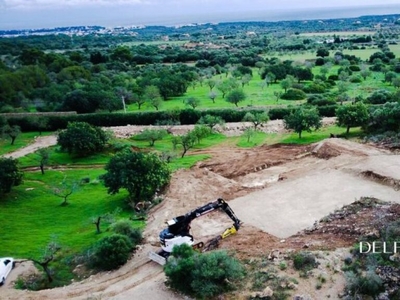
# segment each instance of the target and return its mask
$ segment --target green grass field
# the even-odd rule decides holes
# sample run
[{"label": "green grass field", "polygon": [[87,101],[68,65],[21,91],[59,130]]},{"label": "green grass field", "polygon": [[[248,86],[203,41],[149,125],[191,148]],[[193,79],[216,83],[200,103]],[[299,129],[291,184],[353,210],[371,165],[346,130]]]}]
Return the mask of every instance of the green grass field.
[{"label": "green grass field", "polygon": [[[277,57],[282,60],[290,60],[298,62],[303,62],[307,60],[312,60],[316,59],[316,51],[311,51],[296,52],[284,53],[275,53],[273,52],[265,57],[268,58]],[[376,52],[380,52],[380,48],[379,50],[376,46],[373,47],[369,47],[365,49],[358,49],[354,50],[344,49],[342,52],[345,54],[354,55],[364,61],[366,61],[372,54]],[[389,49],[398,57],[400,56],[400,45],[389,45]],[[336,51],[330,51],[331,58]]]},{"label": "green grass field", "polygon": [[[243,89],[247,97],[244,101],[238,104],[238,108],[253,107],[273,107],[279,105],[295,105],[305,102],[303,101],[294,101],[282,100],[276,101],[276,97],[274,96],[274,92],[283,90],[279,84],[272,84],[267,87],[262,85],[263,82],[255,69],[253,70],[253,78],[248,85],[245,85]],[[222,97],[222,93],[215,87],[213,89],[217,94],[214,104],[209,97],[210,89],[205,82],[202,86],[198,84],[195,88],[189,87],[185,95],[178,97],[174,97],[163,102],[159,110],[170,110],[188,108],[190,107],[185,104],[185,100],[191,97],[195,97],[200,101],[200,105],[196,109],[232,108],[236,108],[234,104],[229,103]],[[141,111],[155,111],[155,108],[147,104],[142,106]],[[138,111],[137,106],[138,105],[132,104],[128,106],[128,111]],[[213,78],[216,82],[225,80],[225,76],[220,76],[218,75]]]},{"label": "green grass field", "polygon": [[[271,84],[267,87],[263,87],[263,83],[255,68],[253,71],[253,77],[248,86],[246,84],[243,89],[247,97],[245,101],[239,103],[239,108],[259,107],[270,108],[279,106],[296,105],[304,103],[304,100],[294,101],[280,99],[277,102],[274,92],[284,92],[279,83]],[[190,108],[185,104],[185,100],[191,97],[195,97],[200,101],[200,105],[194,109],[201,110],[219,108],[236,108],[233,104],[227,102],[222,98],[222,94],[214,86],[213,90],[218,94],[214,104],[209,97],[210,89],[204,82],[202,86],[198,85],[194,88],[189,86],[185,95],[180,97],[174,97],[162,103],[160,110],[172,110]],[[383,82],[384,76],[382,72],[374,72],[366,80],[359,83],[349,83],[348,92],[349,96],[353,98],[358,95],[366,97],[375,90],[383,88],[394,91],[395,88],[393,86]],[[155,108],[146,103],[142,106],[141,111],[155,111]],[[336,74],[340,66],[332,66],[328,75]],[[128,106],[128,111],[138,111],[137,107],[134,103]],[[320,67],[314,67],[312,72],[316,75],[319,74]],[[215,76],[213,79],[218,82],[226,77]],[[338,90],[334,86],[331,91]],[[377,51],[372,51],[368,56]],[[358,72],[353,72],[354,76]],[[364,51],[362,50],[352,50],[355,51]],[[400,46],[399,48],[399,56],[400,54]]]},{"label": "green grass field", "polygon": [[[37,257],[49,241],[55,240],[62,246],[65,251],[77,253],[88,247],[100,237],[96,233],[95,227],[91,222],[91,218],[114,211],[118,207],[125,207],[124,200],[127,196],[125,191],[113,196],[108,195],[106,189],[97,179],[99,175],[104,174],[105,170],[65,170],[61,171],[46,171],[46,175],[41,175],[40,172],[25,172],[24,184],[15,188],[3,198],[0,204],[0,217],[2,221],[2,241],[0,245],[0,256],[11,256],[19,258]],[[80,184],[77,190],[68,198],[69,206],[60,206],[62,199],[53,194],[52,187],[57,186],[64,178],[68,180],[80,182],[81,178],[90,178],[90,183],[84,185]],[[136,226],[143,227],[143,222],[136,222]],[[127,212],[121,213],[118,217],[127,216]],[[105,223],[102,228],[105,229]]]}]

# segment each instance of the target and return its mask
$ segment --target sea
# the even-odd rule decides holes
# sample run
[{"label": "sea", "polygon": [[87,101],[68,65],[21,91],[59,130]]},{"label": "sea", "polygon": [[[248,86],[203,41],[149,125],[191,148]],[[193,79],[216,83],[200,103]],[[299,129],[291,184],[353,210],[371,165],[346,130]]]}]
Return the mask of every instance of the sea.
[{"label": "sea", "polygon": [[[136,19],[135,22],[145,25],[153,25],[176,26],[190,24],[233,22],[252,21],[261,21],[272,22],[281,21],[304,20],[329,19],[346,18],[356,18],[361,16],[374,15],[385,15],[400,14],[400,4],[394,4],[396,5],[374,6],[331,8],[291,9],[286,9],[282,10],[276,9],[269,11],[251,11],[210,13],[206,15],[197,14],[193,15],[188,14],[172,16],[158,16],[154,19],[148,16],[145,20]],[[129,25],[133,22],[119,18],[118,22],[113,24],[122,26]]]},{"label": "sea", "polygon": [[95,25],[108,27],[127,26],[148,26],[152,25],[175,26],[182,26],[190,24],[215,23],[228,22],[253,21],[268,21],[273,22],[278,21],[350,18],[371,15],[377,15],[400,14],[400,4],[380,5],[354,7],[314,8],[303,9],[299,8],[293,9],[288,8],[282,9],[277,8],[260,10],[252,10],[250,4],[247,10],[236,11],[234,6],[225,10],[211,10],[206,13],[179,13],[178,9],[176,13],[170,12],[166,13],[161,10],[152,11],[148,10],[143,13],[123,7],[117,8],[111,8],[105,11],[100,8],[94,8],[88,14],[88,10],[69,10],[65,9],[53,10],[39,10],[35,12],[30,10],[1,10],[1,0],[0,1],[0,30],[38,28],[46,28]]}]

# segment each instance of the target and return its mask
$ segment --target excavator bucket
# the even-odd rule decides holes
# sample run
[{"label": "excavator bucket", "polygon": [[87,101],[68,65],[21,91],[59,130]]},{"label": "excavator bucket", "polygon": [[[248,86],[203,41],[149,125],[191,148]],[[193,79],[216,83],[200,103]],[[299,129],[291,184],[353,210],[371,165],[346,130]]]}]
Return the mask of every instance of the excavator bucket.
[{"label": "excavator bucket", "polygon": [[226,229],[221,235],[222,239],[223,239],[231,235],[236,233],[237,232],[237,228],[236,230],[235,226],[233,226],[231,227]]},{"label": "excavator bucket", "polygon": [[148,255],[149,258],[153,261],[163,266],[164,265],[165,265],[167,261],[166,257],[163,256],[158,253],[154,252],[155,251],[150,251]]}]

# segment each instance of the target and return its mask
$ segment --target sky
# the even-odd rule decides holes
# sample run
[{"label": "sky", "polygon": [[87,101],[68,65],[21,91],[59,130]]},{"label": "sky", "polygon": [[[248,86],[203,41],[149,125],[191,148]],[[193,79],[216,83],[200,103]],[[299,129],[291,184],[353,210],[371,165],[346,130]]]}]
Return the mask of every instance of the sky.
[{"label": "sky", "polygon": [[65,26],[90,25],[112,26],[145,25],[175,25],[191,23],[255,20],[269,21],[301,19],[352,17],[369,14],[385,14],[400,13],[400,4],[398,0],[266,0],[0,0],[0,29],[22,29]]}]

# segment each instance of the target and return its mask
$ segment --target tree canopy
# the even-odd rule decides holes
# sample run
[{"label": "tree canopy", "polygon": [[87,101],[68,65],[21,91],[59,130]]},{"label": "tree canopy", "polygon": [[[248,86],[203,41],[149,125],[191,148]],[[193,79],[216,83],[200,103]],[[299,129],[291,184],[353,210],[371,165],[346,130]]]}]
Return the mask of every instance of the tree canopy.
[{"label": "tree canopy", "polygon": [[75,154],[81,156],[86,156],[103,150],[109,138],[108,134],[102,129],[98,127],[96,127],[84,122],[72,122],[68,124],[66,131],[65,129],[59,133],[57,141],[62,150],[66,151],[70,154]]},{"label": "tree canopy", "polygon": [[321,118],[316,108],[315,107],[309,108],[300,107],[296,109],[291,113],[284,118],[285,129],[291,129],[298,133],[300,138],[303,131],[311,132],[312,130],[316,130],[320,128],[322,124],[321,123]]},{"label": "tree canopy", "polygon": [[17,186],[21,184],[22,183],[23,173],[19,171],[17,164],[18,162],[17,160],[10,158],[0,158],[0,194],[9,193],[11,190],[13,186]]},{"label": "tree canopy", "polygon": [[245,122],[249,122],[253,123],[254,129],[256,130],[259,125],[266,123],[269,119],[269,117],[267,113],[266,112],[256,113],[252,114],[254,113],[247,112],[244,117],[243,120]]},{"label": "tree canopy", "polygon": [[105,186],[108,188],[108,193],[113,194],[118,193],[121,188],[125,188],[129,193],[130,199],[135,203],[146,200],[152,200],[152,198],[158,189],[169,183],[170,177],[170,171],[166,162],[161,161],[159,157],[153,153],[132,152],[127,150],[117,154],[113,157],[110,160],[105,167],[107,172],[103,177]]},{"label": "tree canopy", "polygon": [[237,107],[239,103],[245,100],[246,98],[246,94],[242,91],[244,90],[236,89],[232,91],[226,96],[226,101],[233,104]]},{"label": "tree canopy", "polygon": [[355,105],[343,105],[339,107],[336,111],[337,120],[337,124],[340,126],[346,127],[346,133],[348,134],[351,127],[353,127],[365,125],[369,118],[369,114],[366,106],[360,102]]}]

